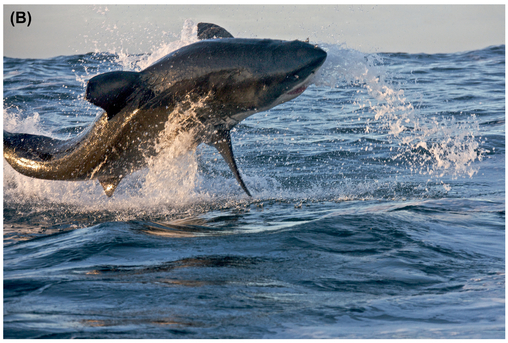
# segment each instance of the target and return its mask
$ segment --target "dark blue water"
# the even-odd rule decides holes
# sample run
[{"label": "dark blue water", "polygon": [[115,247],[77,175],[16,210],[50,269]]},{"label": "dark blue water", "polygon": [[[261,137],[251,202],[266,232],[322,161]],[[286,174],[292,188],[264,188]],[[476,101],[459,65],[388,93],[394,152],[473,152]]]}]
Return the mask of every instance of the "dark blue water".
[{"label": "dark blue water", "polygon": [[[232,138],[237,161],[253,198],[246,197],[220,156],[211,147],[201,146],[194,152],[180,153],[178,141],[147,168],[124,179],[111,199],[106,197],[97,181],[75,182],[35,180],[18,174],[4,161],[4,338],[505,338],[505,46],[454,54],[385,54],[367,55],[340,46],[324,45],[330,55],[314,85],[295,100],[249,118],[235,128]],[[17,59],[4,57],[4,128],[13,131],[44,134],[59,138],[75,137],[102,112],[82,99],[88,78],[109,70],[139,70],[175,47],[165,46],[145,55],[95,54],[56,57],[51,59]]]}]

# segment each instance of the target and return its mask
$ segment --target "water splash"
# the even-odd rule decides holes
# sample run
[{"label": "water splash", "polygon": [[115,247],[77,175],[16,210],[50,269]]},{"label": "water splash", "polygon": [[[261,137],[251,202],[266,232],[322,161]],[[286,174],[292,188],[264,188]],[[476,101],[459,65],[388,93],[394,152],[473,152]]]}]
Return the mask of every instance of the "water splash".
[{"label": "water splash", "polygon": [[[206,130],[197,118],[199,110],[204,106],[204,102],[192,102],[188,101],[176,106],[169,116],[170,120],[166,122],[165,127],[154,147],[158,154],[147,158],[147,167],[124,178],[112,198],[105,197],[103,190],[96,180],[74,182],[45,180],[27,177],[17,172],[6,162],[3,167],[4,179],[4,196],[11,202],[23,204],[38,204],[39,208],[33,210],[37,212],[59,209],[64,203],[66,209],[78,213],[102,212],[106,207],[117,220],[135,219],[142,215],[172,216],[176,214],[199,212],[201,205],[213,202],[219,198],[228,203],[239,201],[245,196],[237,197],[232,195],[223,187],[212,193],[206,186],[206,181],[199,172],[196,136],[196,131]],[[42,131],[38,115],[21,120],[20,115],[10,109],[4,111],[8,130],[15,132],[28,132],[40,135],[52,136],[50,133]]]},{"label": "water splash", "polygon": [[[482,159],[483,152],[480,148],[478,140],[479,125],[475,116],[459,122],[455,119],[424,116],[414,105],[404,90],[394,84],[381,56],[363,53],[337,45],[322,44],[323,48],[328,51],[328,58],[314,81],[316,86],[334,90],[349,85],[356,90],[352,103],[367,116],[364,127],[365,132],[388,137],[386,143],[395,147],[391,155],[391,160],[404,162],[411,171],[433,178],[438,178],[450,173],[456,176],[473,176],[478,169],[474,162]],[[129,209],[134,208],[149,212],[166,208],[169,214],[176,208],[183,208],[220,199],[224,202],[243,201],[244,197],[233,178],[213,172],[204,175],[199,165],[200,153],[189,147],[191,143],[190,134],[173,135],[174,126],[167,126],[166,136],[172,138],[171,144],[161,142],[160,155],[149,161],[149,167],[125,178],[112,199],[105,198],[101,187],[96,181],[78,182],[66,182],[31,179],[17,173],[4,162],[4,193],[11,199],[43,199],[50,202],[74,205],[87,211],[100,210],[106,205],[127,215]],[[257,191],[256,197],[277,198],[286,198],[355,199],[364,197],[368,194],[375,194],[375,189],[398,188],[394,184],[367,186],[367,183],[346,182],[332,191],[325,186],[315,185],[307,190],[292,191],[285,189],[276,179],[269,176],[254,176],[244,175],[245,180]],[[120,41],[119,46],[108,47],[108,51],[115,54],[112,62],[116,69],[131,70],[142,70],[174,50],[197,41],[196,25],[188,19],[182,28],[179,39],[159,44],[146,54],[132,55],[122,50]],[[20,115],[20,110],[15,108],[4,108],[4,128],[10,131],[49,135],[41,126],[38,112],[31,116]],[[84,84],[87,77],[81,75],[75,77],[80,84]],[[89,78],[97,73],[85,69]]]},{"label": "water splash", "polygon": [[112,49],[111,53],[115,53],[119,56],[116,61],[124,70],[131,71],[140,71],[148,67],[157,61],[170,53],[190,44],[194,43],[198,41],[197,34],[197,25],[191,20],[186,20],[180,33],[180,39],[169,42],[164,42],[152,49],[150,53],[135,55],[129,54],[128,52],[121,50],[117,53],[115,49]]},{"label": "water splash", "polygon": [[[482,160],[487,150],[481,149],[478,137],[480,132],[479,123],[474,114],[459,121],[454,117],[434,115],[429,116],[416,109],[404,90],[392,81],[396,76],[391,74],[384,65],[382,57],[378,55],[369,55],[337,45],[323,45],[328,54],[328,58],[315,80],[315,85],[333,88],[338,88],[345,84],[357,86],[357,94],[353,103],[359,109],[371,114],[365,125],[365,132],[389,136],[388,143],[396,145],[396,150],[391,158],[403,162],[411,172],[429,176],[431,178],[439,178],[451,174],[454,178],[472,176],[478,172],[479,168],[474,162]],[[414,94],[415,99],[422,95]]]},{"label": "water splash", "polygon": [[16,106],[12,106],[3,109],[3,126],[4,130],[11,132],[20,132],[34,134],[44,134],[48,135],[40,125],[40,117],[39,112],[35,111],[29,116],[24,115],[23,110]]}]

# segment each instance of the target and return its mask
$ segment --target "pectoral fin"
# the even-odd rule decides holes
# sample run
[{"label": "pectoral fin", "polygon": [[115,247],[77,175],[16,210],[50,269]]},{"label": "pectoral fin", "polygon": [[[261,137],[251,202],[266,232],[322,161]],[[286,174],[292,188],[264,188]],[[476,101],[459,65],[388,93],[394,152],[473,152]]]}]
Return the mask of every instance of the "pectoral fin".
[{"label": "pectoral fin", "polygon": [[252,196],[251,195],[243,181],[239,172],[234,158],[229,130],[220,130],[215,134],[214,138],[210,144],[214,146],[220,153],[224,159],[228,164],[235,177],[244,191],[245,191],[248,196]]},{"label": "pectoral fin", "polygon": [[100,183],[103,188],[105,193],[108,197],[112,196],[116,188],[122,179],[122,177],[117,177],[114,176],[110,177],[99,177],[98,179]]}]

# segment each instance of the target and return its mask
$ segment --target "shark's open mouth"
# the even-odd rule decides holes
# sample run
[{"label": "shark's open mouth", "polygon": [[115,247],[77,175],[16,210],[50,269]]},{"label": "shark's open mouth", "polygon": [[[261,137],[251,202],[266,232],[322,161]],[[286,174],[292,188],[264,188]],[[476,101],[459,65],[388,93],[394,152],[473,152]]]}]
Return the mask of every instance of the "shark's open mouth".
[{"label": "shark's open mouth", "polygon": [[303,86],[299,86],[301,87],[296,88],[286,94],[293,95],[298,95],[302,93],[306,90],[307,86],[305,85]]}]

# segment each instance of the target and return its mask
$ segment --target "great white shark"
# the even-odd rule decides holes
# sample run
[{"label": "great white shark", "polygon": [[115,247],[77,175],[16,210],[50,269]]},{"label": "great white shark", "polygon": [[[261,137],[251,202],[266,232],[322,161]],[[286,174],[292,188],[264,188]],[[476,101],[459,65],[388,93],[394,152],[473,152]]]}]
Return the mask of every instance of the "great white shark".
[{"label": "great white shark", "polygon": [[213,145],[226,161],[243,190],[251,195],[241,177],[234,158],[229,131],[241,121],[255,113],[264,111],[298,96],[307,88],[312,78],[328,56],[321,48],[298,40],[292,41],[235,38],[223,28],[213,24],[198,23],[198,42],[183,47],[171,53],[140,72],[126,71],[114,71],[98,75],[90,79],[86,87],[85,99],[105,110],[88,129],[73,139],[61,140],[39,135],[4,132],[4,158],[17,171],[26,176],[43,179],[72,181],[98,179],[108,197],[112,196],[121,179],[129,174],[146,166],[148,157],[155,156],[158,152],[155,147],[167,122],[173,120],[178,106],[190,108],[194,104],[199,103],[198,109],[194,111],[194,117],[179,121],[179,131],[192,132],[195,146],[202,143]]}]

